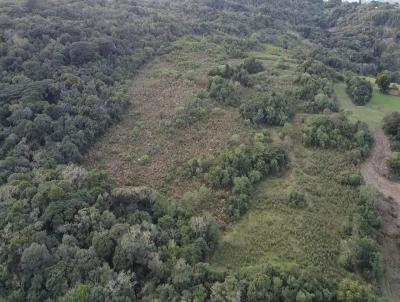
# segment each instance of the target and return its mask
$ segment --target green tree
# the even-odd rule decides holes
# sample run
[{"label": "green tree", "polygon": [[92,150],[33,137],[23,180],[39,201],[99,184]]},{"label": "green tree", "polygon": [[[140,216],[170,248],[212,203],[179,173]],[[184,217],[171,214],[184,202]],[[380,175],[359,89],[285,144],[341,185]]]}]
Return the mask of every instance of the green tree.
[{"label": "green tree", "polygon": [[255,277],[249,284],[249,286],[247,292],[247,296],[249,301],[254,302],[270,301],[272,298],[272,287],[273,289],[272,281],[268,276],[264,274],[260,274]]},{"label": "green tree", "polygon": [[390,86],[391,81],[389,77],[386,72],[382,72],[378,74],[376,78],[376,83],[381,91],[383,92],[387,92],[387,91]]},{"label": "green tree", "polygon": [[361,302],[365,301],[365,297],[363,288],[361,284],[356,280],[351,278],[343,278],[339,284],[339,289],[338,287],[337,295],[338,301],[343,302]]},{"label": "green tree", "polygon": [[89,302],[90,296],[90,288],[88,285],[82,284],[77,284],[71,291],[67,293],[63,300],[63,302]]},{"label": "green tree", "polygon": [[21,258],[21,266],[23,270],[27,273],[34,273],[40,271],[50,263],[51,259],[50,253],[45,245],[36,243],[32,243],[28,248],[23,251]]},{"label": "green tree", "polygon": [[230,81],[223,78],[219,76],[214,76],[216,77],[211,78],[209,86],[209,93],[210,97],[214,99],[218,102],[222,104],[234,106],[239,104],[239,97],[236,90]]},{"label": "green tree", "polygon": [[349,96],[353,102],[357,105],[364,105],[370,101],[372,97],[373,88],[370,82],[366,80],[362,79],[358,77],[353,77],[349,79],[348,79],[346,83],[347,83],[346,91]]},{"label": "green tree", "polygon": [[228,276],[225,280],[224,282],[217,282],[212,286],[211,291],[211,302],[240,302],[241,300],[241,291],[238,280],[234,277],[232,276]]}]

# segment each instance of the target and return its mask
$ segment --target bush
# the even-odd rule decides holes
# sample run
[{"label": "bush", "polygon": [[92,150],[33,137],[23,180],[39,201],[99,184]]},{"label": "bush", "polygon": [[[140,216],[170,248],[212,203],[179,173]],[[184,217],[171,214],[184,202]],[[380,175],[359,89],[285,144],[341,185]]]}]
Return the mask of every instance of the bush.
[{"label": "bush", "polygon": [[383,120],[383,129],[386,135],[388,135],[390,140],[391,140],[391,146],[393,150],[400,150],[400,113],[396,112],[394,112],[385,116]]},{"label": "bush", "polygon": [[337,112],[339,109],[338,103],[336,98],[330,97],[323,93],[320,93],[315,96],[313,101],[306,102],[305,105],[305,111],[308,113],[319,113],[328,110],[332,112]]},{"label": "bush", "polygon": [[223,188],[234,186],[234,178],[245,176],[252,179],[257,179],[256,174],[260,173],[263,177],[282,170],[286,165],[288,160],[286,152],[280,147],[269,143],[266,137],[262,134],[256,136],[251,144],[235,146],[231,149],[226,150],[219,155],[214,166],[211,166],[206,176],[206,178],[212,186]]},{"label": "bush", "polygon": [[224,64],[226,65],[221,65],[214,68],[207,74],[212,77],[219,76],[226,79],[230,79],[234,76],[235,72],[235,69],[230,66],[229,64]]},{"label": "bush", "polygon": [[362,79],[358,77],[352,77],[346,81],[347,86],[346,87],[346,91],[353,103],[357,105],[364,105],[370,101],[372,97],[373,88],[370,82],[366,80]]},{"label": "bush", "polygon": [[229,79],[239,82],[242,85],[246,87],[251,87],[253,83],[250,77],[249,73],[245,67],[244,69],[244,64],[234,67],[230,66],[229,64],[225,64],[225,65],[218,66],[214,68],[210,71],[208,75],[213,77],[218,76],[228,80]]},{"label": "bush", "polygon": [[366,125],[360,122],[353,124],[350,123],[346,117],[340,115],[336,115],[333,117],[323,116],[313,119],[303,130],[303,140],[306,145],[312,146],[316,146],[324,148],[335,148],[349,151],[348,155],[353,162],[357,164],[363,159],[368,156],[373,144],[373,138]]},{"label": "bush", "polygon": [[235,106],[239,104],[239,98],[238,94],[231,82],[219,76],[217,76],[210,79],[208,92],[209,90],[209,96],[214,99],[221,104]]},{"label": "bush", "polygon": [[382,92],[386,92],[390,86],[391,82],[391,80],[389,76],[386,73],[382,72],[378,74],[376,78],[376,83],[379,88],[381,91]]},{"label": "bush", "polygon": [[304,73],[294,82],[300,86],[296,92],[296,96],[300,99],[309,101],[314,99],[317,94],[324,94],[330,97],[333,95],[334,91],[332,82],[328,79],[310,75],[309,73]]},{"label": "bush", "polygon": [[307,203],[305,194],[303,192],[295,191],[291,191],[288,196],[288,200],[290,205],[297,207],[302,207],[306,206]]},{"label": "bush", "polygon": [[330,67],[319,61],[315,60],[307,60],[302,64],[301,64],[299,68],[301,72],[310,74],[311,75],[316,76],[319,78],[326,78],[332,80],[336,79],[338,76],[336,71]]},{"label": "bush", "polygon": [[245,69],[249,74],[253,74],[258,73],[264,71],[264,67],[261,62],[256,60],[253,58],[247,58],[242,65],[243,69]]},{"label": "bush", "polygon": [[341,185],[342,184],[352,186],[358,186],[362,184],[363,180],[361,174],[352,172],[350,171],[345,171],[339,176]]},{"label": "bush", "polygon": [[197,99],[196,100],[189,103],[183,107],[178,109],[175,119],[175,123],[174,123],[177,128],[184,128],[192,125],[197,122],[207,113],[207,109],[205,108],[203,100]]},{"label": "bush", "polygon": [[259,94],[257,95],[241,105],[240,110],[242,117],[249,120],[254,124],[277,125],[281,126],[290,119],[293,115],[293,106],[291,100],[288,96],[279,94]]},{"label": "bush", "polygon": [[394,152],[391,157],[387,160],[387,164],[389,169],[390,176],[395,179],[400,179],[400,152]]}]

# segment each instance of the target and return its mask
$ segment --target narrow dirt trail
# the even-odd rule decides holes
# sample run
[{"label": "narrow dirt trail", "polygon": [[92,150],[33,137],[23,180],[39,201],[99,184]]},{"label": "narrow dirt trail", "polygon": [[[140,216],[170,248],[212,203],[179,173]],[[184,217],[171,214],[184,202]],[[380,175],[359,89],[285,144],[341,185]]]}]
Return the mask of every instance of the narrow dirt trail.
[{"label": "narrow dirt trail", "polygon": [[386,164],[386,159],[391,153],[389,140],[387,138],[382,129],[375,129],[374,134],[375,144],[370,157],[363,165],[361,169],[362,174],[366,182],[375,186],[384,194],[385,198],[379,205],[383,220],[383,224],[381,228],[378,240],[381,247],[381,252],[383,256],[385,273],[384,288],[385,293],[390,301],[400,301],[400,252],[398,246],[400,239],[400,183],[394,182],[386,178],[388,171]]}]

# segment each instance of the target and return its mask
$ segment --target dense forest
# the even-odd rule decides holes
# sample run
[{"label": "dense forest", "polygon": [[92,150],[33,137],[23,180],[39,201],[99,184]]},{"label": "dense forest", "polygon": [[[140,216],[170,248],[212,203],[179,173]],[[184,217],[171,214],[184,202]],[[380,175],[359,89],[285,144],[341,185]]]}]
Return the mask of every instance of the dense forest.
[{"label": "dense forest", "polygon": [[[363,77],[376,77],[380,72],[388,83],[400,83],[400,10],[397,5],[380,3],[364,4],[316,0],[241,0],[113,0],[24,0],[18,1],[0,0],[0,301],[211,301],[215,302],[232,301],[385,301],[382,288],[383,266],[377,236],[382,220],[376,205],[383,197],[365,183],[358,171],[360,165],[369,155],[373,146],[373,135],[365,123],[352,121],[340,108],[335,84],[345,82],[347,95],[355,105],[367,105],[373,96],[373,85]],[[191,102],[179,109],[173,120],[165,127],[171,133],[194,126],[217,111],[210,104],[231,110],[250,131],[244,136],[234,135],[226,145],[213,155],[201,156],[195,154],[178,169],[176,179],[178,183],[190,180],[199,184],[200,189],[192,188],[180,196],[170,196],[148,183],[142,186],[122,186],[106,171],[88,166],[86,155],[112,126],[118,124],[132,105],[130,91],[131,82],[148,64],[183,49],[176,42],[188,37],[207,42],[204,50],[212,57],[214,48],[223,54],[217,63],[206,70],[204,88]],[[220,242],[224,229],[218,215],[201,204],[221,198],[228,204],[223,210],[224,226],[233,225],[251,208],[256,188],[265,180],[293,170],[291,147],[284,134],[292,132],[302,148],[342,154],[348,170],[336,176],[338,184],[356,201],[341,231],[343,236],[341,253],[327,256],[341,268],[339,272],[325,272],[321,267],[283,266],[267,263],[230,270],[216,266],[210,261]],[[260,59],[250,54],[268,44],[293,53],[295,60],[273,62],[275,80],[263,78],[267,71]],[[391,139],[393,150],[400,150],[400,116],[394,113],[384,119],[384,130]],[[279,196],[295,210],[304,211],[312,191],[292,190]],[[400,156],[395,152],[388,162],[394,178],[400,178]],[[278,128],[284,143],[280,143],[268,131]],[[152,160],[147,152],[140,158],[141,166]],[[278,80],[288,70],[293,70],[293,78]],[[304,121],[299,130],[289,124]],[[313,176],[323,173],[314,167]]]}]

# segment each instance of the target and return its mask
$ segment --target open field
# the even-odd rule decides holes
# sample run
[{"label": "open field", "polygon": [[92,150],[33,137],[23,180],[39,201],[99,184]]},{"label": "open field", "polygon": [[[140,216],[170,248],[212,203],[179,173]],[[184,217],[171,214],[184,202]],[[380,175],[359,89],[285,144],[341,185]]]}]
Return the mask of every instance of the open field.
[{"label": "open field", "polygon": [[[109,130],[99,142],[88,152],[87,157],[90,166],[106,170],[119,185],[150,185],[155,189],[160,190],[175,197],[181,196],[185,191],[194,189],[198,186],[190,181],[176,183],[174,180],[178,167],[193,157],[210,156],[222,148],[233,134],[244,136],[250,131],[250,127],[242,120],[236,108],[221,106],[209,99],[203,100],[204,108],[207,112],[206,116],[196,123],[188,127],[178,128],[173,126],[177,111],[196,99],[197,95],[207,88],[207,73],[214,66],[219,64],[213,60],[218,59],[218,55],[210,59],[208,51],[218,51],[200,39],[192,39],[188,37],[177,41],[173,52],[160,58],[144,67],[132,82],[130,96],[132,104],[121,122]],[[199,44],[208,46],[206,52]]]},{"label": "open field", "polygon": [[373,84],[374,89],[372,98],[370,102],[364,106],[358,106],[354,105],[346,93],[346,85],[343,83],[339,83],[335,85],[335,90],[340,102],[341,108],[351,113],[350,117],[353,120],[359,120],[367,123],[371,128],[375,128],[379,127],[384,116],[389,113],[396,111],[400,111],[400,96],[393,96],[381,93],[375,84]]},{"label": "open field", "polygon": [[[205,99],[203,103],[207,112],[203,118],[189,127],[176,128],[171,125],[176,117],[177,111],[196,99],[196,97],[207,89],[207,74],[213,67],[228,63],[234,65],[240,64],[244,59],[228,59],[223,46],[198,36],[184,36],[173,43],[173,51],[157,59],[143,68],[132,82],[130,93],[131,104],[122,121],[108,131],[86,155],[88,166],[106,170],[119,185],[149,185],[174,197],[179,197],[187,191],[196,189],[200,185],[192,181],[176,180],[176,172],[182,164],[195,157],[209,156],[219,152],[234,133],[244,138],[254,131],[254,127],[245,122],[240,116],[237,108],[221,105],[209,99]],[[263,72],[254,75],[253,80],[263,86],[284,88],[290,86],[296,75],[296,60],[290,57],[290,52],[278,47],[265,44],[250,55],[259,58],[267,69]],[[238,90],[243,101],[256,90],[242,87]],[[287,65],[286,69],[278,72],[274,63],[280,59]]]},{"label": "open field", "polygon": [[[282,266],[289,266],[295,264],[305,268],[312,268],[321,269],[333,275],[339,274],[341,270],[337,265],[337,258],[340,248],[341,228],[347,219],[347,215],[357,203],[356,191],[352,188],[338,184],[337,175],[348,168],[348,162],[340,152],[321,150],[313,150],[304,148],[298,140],[293,146],[291,170],[282,177],[269,179],[260,184],[256,191],[253,206],[246,215],[223,236],[220,246],[212,260],[212,264],[234,270],[240,267],[257,265],[269,262]],[[302,207],[295,206],[289,202],[287,195],[293,191],[306,193],[306,205]]]}]

